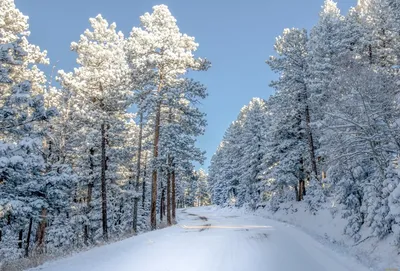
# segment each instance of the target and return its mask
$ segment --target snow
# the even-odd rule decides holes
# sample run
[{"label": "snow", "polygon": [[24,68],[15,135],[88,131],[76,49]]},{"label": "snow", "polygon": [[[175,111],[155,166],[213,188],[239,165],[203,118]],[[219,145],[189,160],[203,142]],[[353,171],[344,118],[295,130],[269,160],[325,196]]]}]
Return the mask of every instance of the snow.
[{"label": "snow", "polygon": [[331,200],[327,202],[314,214],[308,211],[308,207],[306,202],[286,203],[281,204],[279,210],[274,213],[268,210],[268,208],[257,210],[256,215],[280,221],[302,230],[312,237],[341,255],[347,255],[357,259],[372,270],[400,270],[400,258],[395,243],[394,236],[390,235],[382,240],[371,236],[370,228],[363,226],[360,232],[361,236],[361,240],[355,243],[351,237],[343,233],[348,221],[341,216],[341,210],[343,206],[337,204]]},{"label": "snow", "polygon": [[242,210],[226,210],[211,206],[178,210],[178,224],[161,230],[150,232],[115,243],[94,249],[57,261],[48,263],[30,271],[48,271],[52,270],[63,271],[95,270],[100,271],[112,270],[117,271],[131,270],[150,271],[224,271],[244,270],[255,271],[288,271],[297,270],[318,271],[322,270],[329,271],[361,271],[369,270],[353,259],[335,252],[328,247],[320,243],[301,230],[288,224],[264,218],[258,215],[250,214]]}]

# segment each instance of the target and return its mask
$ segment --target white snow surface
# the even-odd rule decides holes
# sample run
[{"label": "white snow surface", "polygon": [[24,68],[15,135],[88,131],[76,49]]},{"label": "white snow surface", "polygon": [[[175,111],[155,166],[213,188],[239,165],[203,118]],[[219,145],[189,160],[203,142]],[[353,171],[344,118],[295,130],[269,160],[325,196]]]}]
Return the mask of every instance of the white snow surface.
[{"label": "white snow surface", "polygon": [[350,257],[334,252],[294,226],[237,210],[228,210],[211,206],[207,207],[190,208],[178,210],[178,225],[147,233],[118,242],[77,254],[71,257],[48,263],[31,270],[52,271],[85,271],[89,270],[104,271],[126,271],[130,270],[151,271],[254,271],[291,271],[295,270],[314,271],[361,271],[369,270]]},{"label": "white snow surface", "polygon": [[287,223],[305,232],[319,242],[329,247],[333,250],[342,255],[348,255],[351,257],[356,258],[371,270],[378,271],[392,270],[396,271],[400,270],[400,252],[395,243],[395,238],[393,234],[389,235],[381,240],[371,235],[371,229],[364,225],[360,232],[361,238],[357,243],[349,236],[344,233],[344,229],[348,221],[342,217],[342,212],[343,206],[336,205],[334,200],[330,199],[314,214],[310,212],[306,202],[292,202],[282,203],[278,211],[273,213],[266,208],[257,210],[255,215]]}]

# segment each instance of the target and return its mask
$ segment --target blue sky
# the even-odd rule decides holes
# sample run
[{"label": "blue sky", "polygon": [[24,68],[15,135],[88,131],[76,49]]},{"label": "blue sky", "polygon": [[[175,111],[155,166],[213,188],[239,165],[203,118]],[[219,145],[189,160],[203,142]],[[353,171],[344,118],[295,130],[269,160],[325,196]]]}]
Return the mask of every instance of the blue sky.
[{"label": "blue sky", "polygon": [[[69,48],[71,41],[79,41],[79,36],[89,25],[88,19],[100,13],[110,22],[116,22],[118,28],[127,36],[132,28],[139,25],[139,16],[152,10],[152,6],[165,3],[176,18],[182,32],[195,37],[200,46],[196,56],[208,58],[212,63],[212,68],[206,72],[189,74],[208,86],[209,96],[202,104],[202,110],[207,113],[208,125],[206,134],[199,139],[198,144],[202,149],[207,151],[207,160],[204,167],[208,167],[211,158],[230,123],[235,120],[242,106],[248,103],[252,97],[266,98],[274,92],[268,85],[271,80],[277,77],[264,62],[273,52],[275,37],[282,33],[283,29],[294,27],[310,29],[318,20],[318,14],[323,0],[218,0],[157,0],[70,0],[66,1],[44,0],[15,0],[17,7],[26,15],[30,17],[31,42],[47,50],[52,65],[56,64],[58,69],[69,71],[75,66],[76,55]],[[356,4],[356,0],[338,0],[338,5],[343,13]],[[47,74],[51,74],[51,67],[43,68]]]}]

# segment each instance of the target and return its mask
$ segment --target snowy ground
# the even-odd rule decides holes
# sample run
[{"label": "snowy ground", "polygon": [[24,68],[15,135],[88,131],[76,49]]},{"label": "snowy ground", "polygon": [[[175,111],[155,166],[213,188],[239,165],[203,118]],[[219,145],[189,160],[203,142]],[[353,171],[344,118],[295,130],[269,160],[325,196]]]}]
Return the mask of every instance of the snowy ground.
[{"label": "snowy ground", "polygon": [[316,271],[359,271],[368,270],[353,259],[339,254],[324,246],[302,231],[292,226],[250,214],[242,214],[238,212],[230,212],[212,207],[183,209],[178,211],[179,225],[147,233],[112,244],[87,251],[68,258],[49,263],[32,270],[51,271],[85,271],[89,270],[104,271],[122,271],[129,270],[152,271],[252,271],[291,271],[295,270]]},{"label": "snowy ground", "polygon": [[[271,213],[267,208],[258,210],[255,215],[261,216],[288,223],[305,232],[324,245],[329,247],[340,254],[350,255],[354,258],[358,259],[366,266],[370,267],[370,270],[379,271],[393,270],[394,271],[400,271],[400,254],[395,244],[394,236],[390,235],[382,240],[371,236],[370,228],[362,227],[360,232],[361,236],[360,241],[355,243],[353,239],[348,236],[343,234],[345,226],[348,221],[342,218],[341,211],[342,206],[337,206],[331,202],[327,202],[315,215],[308,211],[307,203],[303,202],[289,203],[281,204],[280,208],[276,213]],[[245,210],[237,210],[237,212],[245,212]]]}]

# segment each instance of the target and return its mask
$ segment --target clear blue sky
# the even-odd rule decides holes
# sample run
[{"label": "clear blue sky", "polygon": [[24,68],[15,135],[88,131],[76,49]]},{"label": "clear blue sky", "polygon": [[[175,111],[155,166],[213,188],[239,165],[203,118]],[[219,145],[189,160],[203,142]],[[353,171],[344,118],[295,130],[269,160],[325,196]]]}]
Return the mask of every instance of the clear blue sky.
[{"label": "clear blue sky", "polygon": [[[30,16],[31,42],[47,50],[52,64],[57,62],[57,69],[71,70],[75,65],[76,54],[69,50],[70,42],[79,40],[79,36],[89,26],[88,19],[100,13],[110,22],[116,22],[118,28],[127,36],[133,26],[139,26],[139,16],[152,10],[152,6],[165,3],[177,19],[181,31],[195,37],[200,46],[196,56],[205,57],[212,61],[212,68],[206,72],[190,75],[207,85],[210,96],[203,103],[202,110],[207,113],[208,125],[206,134],[199,139],[198,145],[207,152],[207,160],[204,167],[208,167],[211,158],[230,123],[235,120],[242,106],[248,103],[252,97],[266,98],[274,92],[268,85],[276,76],[264,62],[272,54],[275,37],[282,33],[283,29],[294,27],[310,29],[318,20],[318,14],[324,0],[196,0],[93,0],[15,0],[17,7],[26,15]],[[338,5],[343,13],[356,4],[356,0],[338,0]],[[52,67],[46,67],[45,72],[49,74]]]}]

